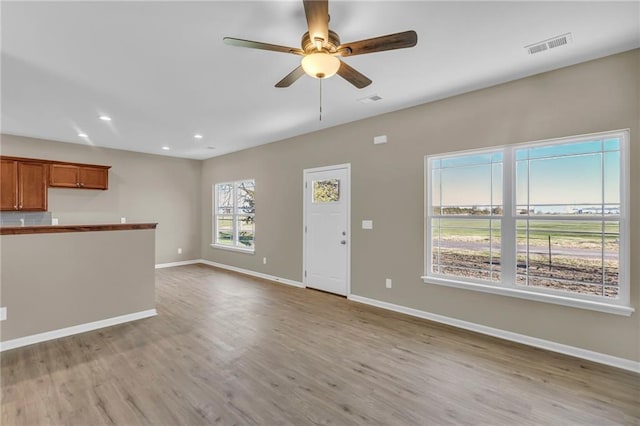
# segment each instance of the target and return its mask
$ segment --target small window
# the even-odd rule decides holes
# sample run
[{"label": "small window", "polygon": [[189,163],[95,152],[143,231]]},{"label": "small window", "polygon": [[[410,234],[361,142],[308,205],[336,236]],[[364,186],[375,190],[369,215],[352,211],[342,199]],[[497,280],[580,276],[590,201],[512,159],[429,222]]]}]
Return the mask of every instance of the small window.
[{"label": "small window", "polygon": [[625,306],[629,306],[628,253],[628,236],[625,205],[628,176],[625,167],[627,131],[621,131],[476,151],[426,157],[427,218],[426,267],[424,281],[509,295],[540,294]]},{"label": "small window", "polygon": [[321,180],[313,181],[313,203],[325,203],[336,202],[340,200],[340,179],[329,179],[327,180]]},{"label": "small window", "polygon": [[235,182],[221,183],[214,185],[214,202],[213,245],[250,251],[254,251],[255,229],[255,180],[244,180]]}]

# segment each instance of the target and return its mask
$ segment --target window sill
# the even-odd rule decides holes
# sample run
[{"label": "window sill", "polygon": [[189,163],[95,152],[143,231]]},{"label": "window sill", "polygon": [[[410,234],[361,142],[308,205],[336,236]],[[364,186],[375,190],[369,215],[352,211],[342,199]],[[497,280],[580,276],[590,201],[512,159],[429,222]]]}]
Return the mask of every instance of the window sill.
[{"label": "window sill", "polygon": [[535,301],[549,303],[583,309],[596,311],[618,315],[629,316],[636,310],[632,307],[606,303],[597,301],[578,299],[560,295],[556,295],[527,291],[511,288],[496,287],[489,285],[463,282],[441,278],[422,276],[423,281],[428,284],[432,284],[449,287],[465,289]]},{"label": "window sill", "polygon": [[255,249],[249,249],[231,246],[222,245],[218,244],[210,244],[211,247],[216,249],[220,249],[230,251],[243,253],[248,254],[253,254],[255,253]]}]

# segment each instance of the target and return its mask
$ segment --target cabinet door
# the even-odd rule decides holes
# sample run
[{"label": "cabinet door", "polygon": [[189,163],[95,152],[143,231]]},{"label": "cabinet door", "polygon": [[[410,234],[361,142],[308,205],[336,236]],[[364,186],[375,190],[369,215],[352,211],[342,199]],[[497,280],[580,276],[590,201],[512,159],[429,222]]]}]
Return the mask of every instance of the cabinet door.
[{"label": "cabinet door", "polygon": [[43,211],[47,211],[47,164],[40,163],[18,162],[18,183],[19,205],[19,210]]},{"label": "cabinet door", "polygon": [[74,165],[56,164],[51,164],[50,167],[49,186],[56,187],[67,187],[74,188],[79,187],[79,167]]},{"label": "cabinet door", "polygon": [[79,172],[79,180],[81,188],[94,189],[101,189],[106,190],[108,187],[108,169],[93,167],[80,167]]},{"label": "cabinet door", "polygon": [[11,210],[18,210],[18,170],[17,161],[9,160],[0,160],[0,210],[4,211]]}]

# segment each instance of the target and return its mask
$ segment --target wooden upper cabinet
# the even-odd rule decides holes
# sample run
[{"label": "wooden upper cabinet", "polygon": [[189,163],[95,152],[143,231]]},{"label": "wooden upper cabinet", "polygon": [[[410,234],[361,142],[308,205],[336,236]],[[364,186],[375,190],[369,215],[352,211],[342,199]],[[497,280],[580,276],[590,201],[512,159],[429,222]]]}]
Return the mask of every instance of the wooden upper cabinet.
[{"label": "wooden upper cabinet", "polygon": [[49,185],[55,187],[64,187],[75,188],[79,186],[78,175],[78,166],[62,164],[51,164],[49,172]]},{"label": "wooden upper cabinet", "polygon": [[18,210],[18,162],[13,160],[8,160],[2,159],[0,162],[0,211],[14,210]]},{"label": "wooden upper cabinet", "polygon": [[47,211],[47,164],[26,162],[18,162],[18,181],[19,209],[25,211]]},{"label": "wooden upper cabinet", "polygon": [[47,180],[48,164],[43,163],[2,159],[0,163],[0,173],[1,177],[0,186],[0,195],[1,201],[0,206],[0,210],[5,211],[47,211]]},{"label": "wooden upper cabinet", "polygon": [[17,157],[0,156],[0,211],[47,211],[47,203],[48,187],[95,189],[108,190],[108,173],[111,166],[105,166],[64,162]]},{"label": "wooden upper cabinet", "polygon": [[49,178],[49,186],[54,187],[79,188],[86,189],[99,189],[104,190],[108,189],[108,166],[91,166],[68,164],[57,164],[55,163],[50,165]]},{"label": "wooden upper cabinet", "polygon": [[108,169],[95,167],[80,167],[79,172],[79,180],[82,188],[95,189],[101,189],[105,190],[108,189]]}]

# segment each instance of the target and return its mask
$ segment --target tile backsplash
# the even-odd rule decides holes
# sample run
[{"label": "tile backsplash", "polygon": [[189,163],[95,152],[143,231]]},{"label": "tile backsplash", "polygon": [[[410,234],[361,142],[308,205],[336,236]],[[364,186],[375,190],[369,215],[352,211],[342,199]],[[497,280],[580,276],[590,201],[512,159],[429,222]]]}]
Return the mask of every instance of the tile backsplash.
[{"label": "tile backsplash", "polygon": [[52,216],[51,212],[19,212],[10,211],[6,212],[0,212],[0,226],[22,226],[21,218],[24,220],[24,226],[47,225],[51,225],[51,218]]}]

